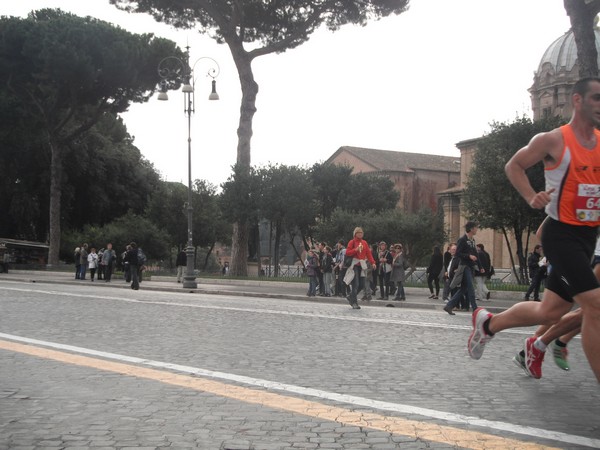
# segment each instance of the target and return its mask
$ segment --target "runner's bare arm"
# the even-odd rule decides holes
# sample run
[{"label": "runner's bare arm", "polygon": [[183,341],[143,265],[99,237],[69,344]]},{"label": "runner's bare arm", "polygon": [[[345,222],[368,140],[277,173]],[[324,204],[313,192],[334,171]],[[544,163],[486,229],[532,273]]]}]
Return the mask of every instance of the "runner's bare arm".
[{"label": "runner's bare arm", "polygon": [[505,172],[510,182],[525,200],[532,208],[540,209],[546,206],[550,201],[550,194],[555,190],[541,191],[536,193],[530,183],[525,170],[542,161],[555,161],[562,144],[562,137],[554,131],[546,133],[541,133],[533,137],[528,145],[519,150],[508,162],[505,167]]}]

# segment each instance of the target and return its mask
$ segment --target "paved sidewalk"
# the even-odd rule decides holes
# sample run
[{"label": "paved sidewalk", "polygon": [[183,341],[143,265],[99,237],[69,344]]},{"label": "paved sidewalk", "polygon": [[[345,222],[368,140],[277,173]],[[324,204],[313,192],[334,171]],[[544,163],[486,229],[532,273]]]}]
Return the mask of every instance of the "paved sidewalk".
[{"label": "paved sidewalk", "polygon": [[[308,283],[247,280],[238,280],[225,277],[208,279],[202,278],[197,278],[198,287],[194,289],[184,289],[181,284],[176,283],[176,276],[152,276],[150,280],[144,280],[140,286],[140,290],[152,290],[166,292],[182,292],[218,295],[233,295],[240,296],[278,298],[303,301],[347,304],[346,299],[339,297],[306,297]],[[360,306],[398,307],[442,310],[445,304],[441,299],[435,300],[428,298],[430,294],[427,288],[410,288],[405,288],[407,300],[403,301],[378,300],[376,295],[371,301],[361,301]],[[0,274],[0,280],[25,281],[33,283],[88,284],[92,283],[89,279],[83,280],[75,280],[73,274],[67,272],[47,271],[11,270],[10,272]],[[477,304],[495,313],[505,310],[522,299],[523,293],[508,291],[491,291],[491,299],[487,301],[481,301]],[[129,284],[119,276],[108,282],[95,280],[94,285],[102,285],[108,288],[129,288]]]}]

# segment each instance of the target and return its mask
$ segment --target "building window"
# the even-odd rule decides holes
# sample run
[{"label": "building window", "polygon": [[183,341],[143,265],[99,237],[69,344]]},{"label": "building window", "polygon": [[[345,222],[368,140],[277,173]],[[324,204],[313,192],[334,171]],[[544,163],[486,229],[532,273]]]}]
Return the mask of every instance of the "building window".
[{"label": "building window", "polygon": [[544,107],[542,111],[542,118],[546,119],[547,118],[551,117],[552,113],[552,108],[550,107]]}]

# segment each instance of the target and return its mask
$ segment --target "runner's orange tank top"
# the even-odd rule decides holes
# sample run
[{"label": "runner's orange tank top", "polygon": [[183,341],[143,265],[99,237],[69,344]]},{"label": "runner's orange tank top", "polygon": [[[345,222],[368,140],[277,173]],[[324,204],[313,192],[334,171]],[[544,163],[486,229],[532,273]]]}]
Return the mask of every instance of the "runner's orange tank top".
[{"label": "runner's orange tank top", "polygon": [[560,128],[563,137],[564,145],[562,154],[558,162],[553,166],[545,168],[546,190],[554,187],[555,191],[551,195],[551,201],[546,207],[546,213],[554,219],[564,223],[580,226],[600,226],[600,132],[595,129],[596,139],[596,145],[594,149],[587,149],[579,144],[571,126],[567,124]]}]

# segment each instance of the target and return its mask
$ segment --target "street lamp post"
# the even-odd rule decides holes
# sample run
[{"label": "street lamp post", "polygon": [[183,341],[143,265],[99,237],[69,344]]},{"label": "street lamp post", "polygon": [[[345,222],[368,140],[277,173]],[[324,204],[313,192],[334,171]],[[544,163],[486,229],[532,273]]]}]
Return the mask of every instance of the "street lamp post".
[{"label": "street lamp post", "polygon": [[194,112],[195,94],[195,67],[202,60],[211,63],[206,75],[212,78],[212,90],[209,96],[208,100],[220,100],[216,90],[216,78],[220,71],[219,64],[211,57],[200,57],[191,66],[189,60],[189,46],[187,46],[185,60],[172,56],[166,57],[159,62],[158,71],[161,80],[158,100],[168,100],[167,91],[170,85],[177,85],[182,84],[182,91],[184,95],[184,113],[187,117],[188,131],[188,198],[186,207],[188,225],[186,254],[187,258],[186,265],[186,273],[184,277],[183,288],[196,288],[198,283],[195,281],[194,264],[195,249],[193,243],[193,215],[192,196],[191,123],[191,119]]}]

